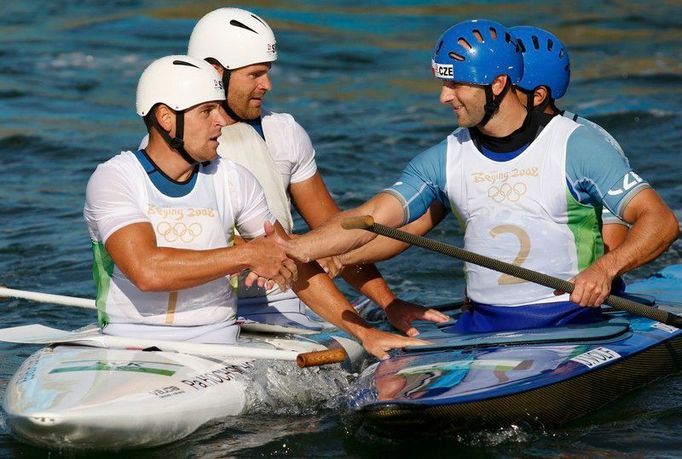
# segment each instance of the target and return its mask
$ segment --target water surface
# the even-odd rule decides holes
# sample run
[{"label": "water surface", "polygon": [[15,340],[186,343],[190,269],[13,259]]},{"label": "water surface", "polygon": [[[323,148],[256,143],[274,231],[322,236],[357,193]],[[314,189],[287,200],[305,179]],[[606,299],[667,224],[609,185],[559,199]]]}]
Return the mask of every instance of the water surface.
[{"label": "water surface", "polygon": [[[280,58],[273,68],[274,90],[268,97],[268,109],[292,113],[307,130],[316,148],[319,167],[339,204],[345,208],[357,205],[392,183],[411,157],[445,137],[455,126],[451,110],[438,104],[438,84],[431,78],[430,50],[439,34],[451,24],[472,17],[488,17],[509,25],[534,24],[554,31],[570,49],[573,72],[572,84],[560,106],[589,117],[609,130],[620,141],[636,171],[653,184],[677,214],[682,215],[679,153],[682,149],[682,49],[681,6],[679,1],[642,2],[621,0],[602,2],[493,1],[458,2],[393,0],[373,1],[258,1],[243,5],[264,17],[276,30]],[[159,56],[185,52],[187,39],[197,18],[224,4],[213,1],[59,1],[9,2],[0,18],[0,178],[0,283],[16,288],[87,297],[94,297],[88,236],[81,216],[85,185],[96,165],[122,150],[137,146],[145,128],[133,109],[136,80],[146,65]],[[680,377],[666,379],[568,427],[542,430],[520,426],[429,442],[379,439],[351,430],[334,408],[334,399],[284,407],[276,417],[257,413],[209,427],[177,445],[132,454],[141,457],[311,456],[456,455],[475,457],[619,456],[680,456],[679,432],[682,427]],[[461,263],[414,248],[379,267],[400,297],[431,304],[445,302],[463,292]],[[0,302],[2,327],[36,323],[69,329],[94,321],[90,311],[14,300]],[[35,348],[0,343],[0,393],[17,367]],[[49,453],[17,443],[0,426],[0,456],[44,457]],[[682,246],[678,243],[655,262],[628,275],[629,279],[642,278],[668,264],[680,262]],[[461,233],[451,217],[431,233],[434,238],[461,243]],[[315,392],[333,383],[316,380]],[[353,291],[340,284],[350,297]]]}]

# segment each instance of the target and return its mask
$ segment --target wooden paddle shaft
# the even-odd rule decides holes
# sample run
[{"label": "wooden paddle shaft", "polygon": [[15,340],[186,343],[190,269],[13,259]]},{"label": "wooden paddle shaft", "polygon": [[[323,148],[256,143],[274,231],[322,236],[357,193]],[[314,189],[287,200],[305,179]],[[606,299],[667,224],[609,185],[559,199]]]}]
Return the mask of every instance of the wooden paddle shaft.
[{"label": "wooden paddle shaft", "polygon": [[301,368],[303,368],[343,362],[348,357],[344,349],[340,348],[327,350],[310,352],[298,354],[296,361],[297,365]]}]

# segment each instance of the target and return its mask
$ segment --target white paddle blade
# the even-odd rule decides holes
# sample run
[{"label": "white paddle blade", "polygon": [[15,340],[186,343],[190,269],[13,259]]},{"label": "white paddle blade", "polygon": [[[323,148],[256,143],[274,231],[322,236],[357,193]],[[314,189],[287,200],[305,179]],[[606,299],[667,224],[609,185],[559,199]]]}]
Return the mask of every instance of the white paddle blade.
[{"label": "white paddle blade", "polygon": [[90,309],[96,309],[95,300],[83,298],[60,295],[12,289],[4,287],[0,287],[0,298],[5,297],[24,299],[38,302],[63,305],[80,307]]},{"label": "white paddle blade", "polygon": [[80,332],[68,331],[53,328],[38,324],[31,324],[22,326],[0,329],[0,341],[13,343],[34,344],[47,344],[63,342],[72,342],[81,339],[91,337],[98,334],[98,329],[91,329]]},{"label": "white paddle blade", "polygon": [[87,346],[118,349],[144,349],[155,348],[162,351],[201,355],[255,359],[295,361],[297,356],[301,352],[324,350],[324,346],[311,342],[292,340],[271,340],[259,342],[252,340],[251,346],[235,345],[208,344],[178,341],[171,341],[104,335],[96,328],[91,328],[81,331],[65,331],[37,324],[0,329],[0,341],[15,343],[43,345],[57,343],[72,343]]}]

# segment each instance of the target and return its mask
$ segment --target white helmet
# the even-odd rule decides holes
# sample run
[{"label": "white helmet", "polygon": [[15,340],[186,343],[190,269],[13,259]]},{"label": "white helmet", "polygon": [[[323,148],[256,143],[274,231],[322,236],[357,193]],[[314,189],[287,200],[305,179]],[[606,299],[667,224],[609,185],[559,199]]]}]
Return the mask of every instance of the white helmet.
[{"label": "white helmet", "polygon": [[254,64],[266,62],[272,62],[277,59],[276,42],[273,31],[266,22],[251,12],[237,8],[220,8],[209,13],[202,17],[195,26],[191,35],[188,48],[188,54],[199,59],[214,58],[226,69],[232,70]]},{"label": "white helmet", "polygon": [[220,76],[214,68],[205,61],[184,55],[174,55],[161,58],[151,63],[143,72],[138,82],[136,104],[137,114],[145,117],[156,104],[162,103],[176,111],[182,111],[193,106],[210,101],[225,100],[225,94]]}]

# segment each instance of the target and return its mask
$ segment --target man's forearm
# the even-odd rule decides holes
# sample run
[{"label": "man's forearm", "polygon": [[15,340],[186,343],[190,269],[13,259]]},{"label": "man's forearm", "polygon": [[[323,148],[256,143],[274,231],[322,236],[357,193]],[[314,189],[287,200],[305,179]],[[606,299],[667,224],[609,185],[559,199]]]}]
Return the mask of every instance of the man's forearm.
[{"label": "man's forearm", "polygon": [[598,261],[611,275],[621,275],[653,260],[663,253],[675,241],[679,233],[679,225],[673,214],[668,212],[648,212],[641,217],[630,229],[625,239],[621,245],[606,254]]},{"label": "man's forearm", "polygon": [[387,284],[374,264],[364,264],[345,267],[340,276],[358,291],[369,298],[380,307],[384,308],[394,301],[396,297]]},{"label": "man's forearm", "polygon": [[321,226],[291,241],[291,255],[301,260],[308,261],[315,260],[344,253],[349,251],[366,243],[373,239],[376,235],[367,231],[359,230],[345,230],[341,225],[342,221],[346,218],[354,216],[363,215],[356,209],[355,209],[338,214]]},{"label": "man's forearm", "polygon": [[230,274],[235,274],[247,268],[254,270],[260,275],[266,278],[276,277],[279,273],[286,256],[275,242],[261,238],[239,246],[200,250],[183,249],[157,246],[155,235],[150,225],[145,223],[136,223],[122,228],[110,236],[106,243],[106,250],[116,265],[134,285],[143,291],[174,291],[194,287]]},{"label": "man's forearm", "polygon": [[292,288],[299,298],[324,319],[356,337],[362,341],[367,330],[372,329],[357,313],[352,306],[327,275],[315,261],[311,263],[302,263],[298,265],[298,280],[292,284]]}]

